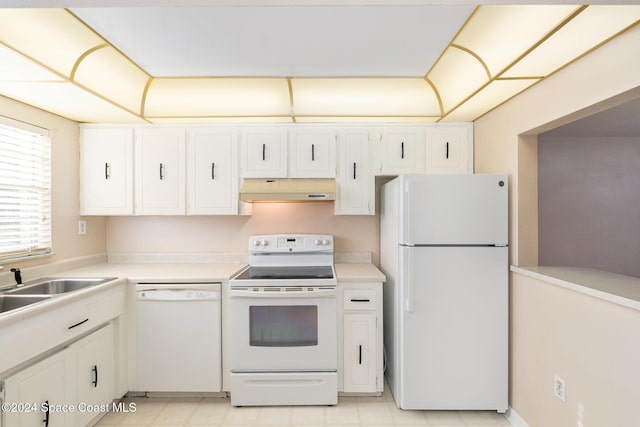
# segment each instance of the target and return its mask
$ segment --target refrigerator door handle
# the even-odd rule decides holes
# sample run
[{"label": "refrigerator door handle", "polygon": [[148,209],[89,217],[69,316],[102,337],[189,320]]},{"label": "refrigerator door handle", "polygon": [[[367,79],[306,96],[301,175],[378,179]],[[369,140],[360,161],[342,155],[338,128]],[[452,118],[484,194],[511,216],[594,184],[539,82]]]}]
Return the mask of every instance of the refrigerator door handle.
[{"label": "refrigerator door handle", "polygon": [[414,254],[414,250],[408,250],[407,253],[406,271],[405,280],[405,311],[409,313],[414,312],[414,296],[415,286],[413,274]]}]

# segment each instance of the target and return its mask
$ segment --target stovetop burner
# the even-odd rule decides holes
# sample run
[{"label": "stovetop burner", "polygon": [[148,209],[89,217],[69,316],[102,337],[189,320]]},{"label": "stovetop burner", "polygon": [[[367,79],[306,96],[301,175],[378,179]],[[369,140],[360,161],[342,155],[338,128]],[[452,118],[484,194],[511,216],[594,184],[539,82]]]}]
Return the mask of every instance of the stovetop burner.
[{"label": "stovetop burner", "polygon": [[231,288],[242,287],[296,287],[300,286],[323,287],[335,287],[337,281],[333,264],[333,236],[321,234],[288,234],[286,235],[260,235],[250,236],[248,245],[249,255],[249,266],[230,281]]},{"label": "stovetop burner", "polygon": [[331,266],[280,266],[266,267],[250,267],[235,278],[237,280],[253,280],[257,279],[270,280],[278,279],[285,280],[316,279],[333,279],[333,270]]}]

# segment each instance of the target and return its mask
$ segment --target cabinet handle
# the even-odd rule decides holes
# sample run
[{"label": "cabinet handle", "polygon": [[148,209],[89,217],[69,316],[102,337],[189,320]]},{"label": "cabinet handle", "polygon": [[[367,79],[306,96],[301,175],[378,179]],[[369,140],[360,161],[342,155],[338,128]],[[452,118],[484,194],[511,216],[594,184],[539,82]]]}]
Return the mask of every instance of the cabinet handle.
[{"label": "cabinet handle", "polygon": [[89,321],[89,318],[84,319],[84,320],[72,325],[68,327],[68,330],[70,330],[83,324]]},{"label": "cabinet handle", "polygon": [[46,407],[45,419],[43,421],[45,427],[48,427],[49,425],[50,411],[49,405],[49,401],[47,400],[46,399],[44,403]]},{"label": "cabinet handle", "polygon": [[162,180],[164,179],[164,175],[163,171],[164,167],[163,163],[160,163],[159,168],[159,176],[160,180]]},{"label": "cabinet handle", "polygon": [[353,165],[353,179],[356,180],[356,162],[354,162]]},{"label": "cabinet handle", "polygon": [[266,157],[266,144],[263,143],[262,146],[262,160],[265,161]]},{"label": "cabinet handle", "polygon": [[311,147],[311,160],[314,161],[315,161],[315,144],[312,144]]},{"label": "cabinet handle", "polygon": [[404,159],[404,142],[401,142],[401,159]]},{"label": "cabinet handle", "polygon": [[447,159],[449,159],[449,142],[446,142],[446,146],[445,157]]},{"label": "cabinet handle", "polygon": [[97,388],[98,384],[98,369],[97,365],[94,365],[92,369],[92,371],[94,375],[94,379],[92,382],[94,388]]},{"label": "cabinet handle", "polygon": [[349,301],[354,302],[370,302],[370,299],[361,299],[353,298]]},{"label": "cabinet handle", "polygon": [[211,179],[214,180],[215,178],[215,163],[212,163],[211,166]]},{"label": "cabinet handle", "polygon": [[106,180],[110,179],[110,165],[109,163],[105,163],[104,171]]},{"label": "cabinet handle", "polygon": [[362,365],[362,345],[359,345],[359,365]]}]

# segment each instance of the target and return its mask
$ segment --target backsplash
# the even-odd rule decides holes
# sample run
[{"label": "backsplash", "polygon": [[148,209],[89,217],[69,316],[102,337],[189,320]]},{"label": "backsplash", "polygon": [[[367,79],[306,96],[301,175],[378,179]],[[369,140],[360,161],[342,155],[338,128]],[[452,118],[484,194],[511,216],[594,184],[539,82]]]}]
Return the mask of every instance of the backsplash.
[{"label": "backsplash", "polygon": [[160,253],[247,253],[248,236],[256,234],[303,233],[333,234],[335,243],[335,251],[343,253],[371,253],[372,262],[377,262],[379,250],[379,228],[377,216],[335,216],[333,203],[254,203],[252,216],[149,216],[111,217],[107,219],[107,252],[111,254]]}]

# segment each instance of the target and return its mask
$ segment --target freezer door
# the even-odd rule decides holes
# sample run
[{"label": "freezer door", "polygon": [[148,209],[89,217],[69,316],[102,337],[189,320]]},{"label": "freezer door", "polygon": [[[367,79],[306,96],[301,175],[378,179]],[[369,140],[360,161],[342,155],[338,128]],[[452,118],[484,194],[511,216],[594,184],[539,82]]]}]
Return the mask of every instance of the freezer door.
[{"label": "freezer door", "polygon": [[413,245],[439,245],[508,244],[508,184],[506,175],[406,175],[401,177],[401,204],[403,213],[400,217],[400,244]]},{"label": "freezer door", "polygon": [[395,366],[399,370],[398,389],[394,394],[398,407],[405,409],[457,410],[507,410],[508,392],[508,279],[507,248],[473,247],[448,247],[440,248],[426,247],[410,248],[404,247],[399,250],[402,268],[400,291],[399,324],[396,331],[400,336]]}]

